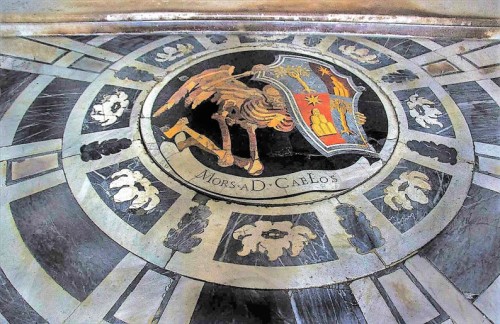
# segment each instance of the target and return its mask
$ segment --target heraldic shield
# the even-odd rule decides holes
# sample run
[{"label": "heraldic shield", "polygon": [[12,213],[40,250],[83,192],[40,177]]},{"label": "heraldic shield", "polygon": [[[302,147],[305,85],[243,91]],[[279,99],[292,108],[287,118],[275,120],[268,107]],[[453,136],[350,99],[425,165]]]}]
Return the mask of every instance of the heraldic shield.
[{"label": "heraldic shield", "polygon": [[327,157],[340,154],[353,153],[378,157],[378,154],[368,142],[367,137],[362,127],[364,115],[357,112],[357,104],[364,88],[356,86],[351,77],[343,75],[336,70],[333,65],[315,59],[289,55],[278,55],[276,61],[254,75],[253,79],[271,84],[281,91],[290,114],[298,130],[321,154]]}]

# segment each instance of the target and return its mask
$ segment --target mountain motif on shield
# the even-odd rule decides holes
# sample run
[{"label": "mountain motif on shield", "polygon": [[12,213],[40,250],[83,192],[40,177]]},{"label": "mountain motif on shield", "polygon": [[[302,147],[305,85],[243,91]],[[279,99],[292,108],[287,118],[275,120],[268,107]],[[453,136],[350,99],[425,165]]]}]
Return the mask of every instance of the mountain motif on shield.
[{"label": "mountain motif on shield", "polygon": [[375,150],[368,144],[366,135],[362,127],[366,120],[365,116],[357,111],[357,102],[364,88],[356,86],[350,77],[342,75],[333,66],[314,59],[288,55],[278,55],[275,62],[255,75],[254,79],[271,84],[282,92],[287,104],[288,110],[296,126],[303,136],[322,154],[327,157],[342,153],[357,153],[378,156]]}]

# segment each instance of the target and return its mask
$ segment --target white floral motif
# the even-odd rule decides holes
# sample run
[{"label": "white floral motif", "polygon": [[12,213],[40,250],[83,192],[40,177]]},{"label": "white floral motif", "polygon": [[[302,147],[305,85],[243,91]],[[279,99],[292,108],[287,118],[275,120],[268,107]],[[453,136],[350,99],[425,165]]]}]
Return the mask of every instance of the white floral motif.
[{"label": "white floral motif", "polygon": [[304,226],[294,226],[292,222],[288,221],[277,222],[265,221],[257,221],[253,224],[245,225],[233,232],[233,238],[241,241],[243,245],[243,249],[237,253],[241,256],[246,256],[252,253],[264,253],[270,261],[275,261],[284,254],[284,250],[289,250],[291,256],[298,256],[303,249],[309,242],[317,237],[310,229]]},{"label": "white floral motif", "polygon": [[114,201],[119,203],[132,200],[132,203],[129,209],[137,209],[142,208],[147,211],[149,211],[156,207],[160,201],[158,194],[159,192],[157,188],[152,185],[150,181],[143,176],[141,172],[137,171],[132,171],[128,169],[123,169],[111,175],[111,179],[115,179],[110,183],[110,188],[121,188],[113,197]]},{"label": "white floral motif", "polygon": [[103,126],[108,126],[113,124],[123,115],[124,111],[128,108],[129,104],[128,95],[122,91],[118,91],[116,94],[104,96],[102,102],[93,106],[93,110],[90,116],[93,119],[99,122]]},{"label": "white floral motif", "polygon": [[435,104],[434,102],[427,99],[423,97],[419,97],[418,93],[410,96],[407,102],[406,102],[409,108],[410,116],[412,116],[418,124],[425,128],[429,128],[429,125],[436,125],[442,128],[443,124],[438,121],[438,117],[443,114],[439,110],[430,106]]},{"label": "white floral motif", "polygon": [[410,201],[415,201],[421,204],[427,204],[429,200],[425,193],[432,188],[431,187],[427,175],[417,171],[412,171],[410,172],[403,172],[398,179],[393,180],[391,184],[384,189],[385,196],[383,201],[392,209],[398,211],[403,209],[412,210],[413,208]]},{"label": "white floral motif", "polygon": [[369,49],[365,48],[358,48],[357,49],[355,45],[345,46],[347,45],[343,45],[339,47],[339,49],[343,54],[352,58],[356,60],[361,63],[375,64],[380,62],[375,54],[369,54]]},{"label": "white floral motif", "polygon": [[157,53],[156,56],[155,61],[160,62],[173,61],[189,54],[193,51],[194,47],[192,44],[177,44],[175,48],[167,46],[163,48],[163,53]]}]

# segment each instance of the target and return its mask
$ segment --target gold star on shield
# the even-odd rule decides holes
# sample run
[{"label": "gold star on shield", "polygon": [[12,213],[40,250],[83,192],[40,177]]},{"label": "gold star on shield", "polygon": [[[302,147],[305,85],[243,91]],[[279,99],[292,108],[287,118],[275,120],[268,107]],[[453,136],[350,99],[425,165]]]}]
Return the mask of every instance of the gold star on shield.
[{"label": "gold star on shield", "polygon": [[323,75],[321,76],[327,75],[331,75],[331,71],[327,68],[323,66],[322,66],[320,67],[319,68],[319,72]]},{"label": "gold star on shield", "polygon": [[307,97],[304,98],[309,105],[316,106],[316,105],[321,103],[321,101],[318,95],[311,95]]}]

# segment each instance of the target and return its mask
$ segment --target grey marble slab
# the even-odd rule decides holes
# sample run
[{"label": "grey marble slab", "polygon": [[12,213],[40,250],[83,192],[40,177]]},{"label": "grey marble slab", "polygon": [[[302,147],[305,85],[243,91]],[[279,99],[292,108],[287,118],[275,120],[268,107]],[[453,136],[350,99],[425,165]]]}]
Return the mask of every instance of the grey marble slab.
[{"label": "grey marble slab", "polygon": [[48,173],[62,168],[62,157],[60,151],[55,151],[48,154],[36,155],[28,158],[24,157],[14,159],[7,161],[7,175],[5,184],[8,186],[17,183],[24,181],[28,179],[32,179]]},{"label": "grey marble slab", "polygon": [[472,137],[475,141],[492,144],[500,144],[500,128],[498,127],[500,119],[500,110],[498,105],[484,89],[477,82],[468,82],[446,85],[444,88],[458,105],[468,124]]},{"label": "grey marble slab", "polygon": [[28,86],[37,76],[36,74],[32,74],[27,72],[16,71],[12,70],[0,69],[0,120],[5,113],[11,106],[14,101],[21,92],[28,87]]},{"label": "grey marble slab", "polygon": [[[127,300],[132,295],[147,273],[152,271],[159,275],[164,276],[165,279],[170,281],[170,285],[166,286],[159,306],[156,310],[154,315],[150,319],[152,323],[158,323],[158,321],[161,317],[165,309],[180,278],[180,275],[171,272],[156,266],[150,263],[147,263],[138,275],[134,279],[120,297],[116,301],[112,308],[107,313],[104,318],[105,322],[116,324],[123,324],[123,321],[115,317],[117,312]],[[139,300],[143,297],[140,295],[134,298]],[[148,319],[144,318],[145,322]]]},{"label": "grey marble slab", "polygon": [[22,119],[15,134],[13,145],[22,144],[58,138],[62,138],[68,117],[75,104],[89,83],[81,81],[60,78],[56,78],[49,84],[33,102]]},{"label": "grey marble slab", "polygon": [[[445,323],[450,317],[439,304],[406,267],[401,263],[378,272],[370,277],[397,322],[402,324],[407,323],[403,318],[402,313],[413,308],[417,312],[413,315],[422,316],[420,313],[425,310],[422,306],[416,307],[418,301],[422,302],[427,305],[427,310],[432,309],[433,317],[425,323],[430,324],[438,324]],[[388,281],[393,282],[395,290],[392,291],[392,297],[386,289]],[[398,279],[393,281],[395,274]],[[387,282],[384,286],[382,281]],[[416,322],[419,323],[418,319]]]},{"label": "grey marble slab", "polygon": [[292,303],[297,310],[296,315],[298,319],[297,323],[367,323],[355,298],[349,286],[345,284],[339,284],[318,288],[314,288],[291,291],[291,297]]},{"label": "grey marble slab", "polygon": [[84,56],[83,56],[74,63],[69,66],[71,68],[80,70],[100,73],[108,67],[110,63],[108,61],[95,58],[94,58],[90,56],[86,55]]},{"label": "grey marble slab", "polygon": [[113,52],[123,55],[127,55],[137,49],[142,47],[147,44],[156,40],[160,39],[166,35],[135,35],[119,35],[101,45],[99,47],[107,50]]},{"label": "grey marble slab", "polygon": [[442,37],[444,38],[438,38],[432,39],[432,41],[444,47],[452,45],[460,42],[464,40],[460,38],[446,38]]},{"label": "grey marble slab", "polygon": [[17,291],[6,277],[3,271],[0,268],[0,314],[12,324],[37,323],[49,323],[35,311],[32,308]]},{"label": "grey marble slab", "polygon": [[462,293],[479,294],[491,284],[500,273],[500,235],[498,229],[500,225],[500,194],[473,184],[470,190],[461,210],[444,231],[440,234],[424,248],[421,254],[432,262]]},{"label": "grey marble slab", "polygon": [[64,289],[78,300],[83,301],[92,292],[128,252],[99,230],[95,224],[88,218],[73,197],[67,184],[61,184],[54,187],[15,201],[10,204],[13,216],[18,229],[26,245],[36,259],[48,274]]},{"label": "grey marble slab", "polygon": [[430,52],[431,50],[410,39],[395,38],[377,37],[370,37],[369,40],[374,42],[385,47],[390,50],[408,59]]},{"label": "grey marble slab", "polygon": [[270,34],[264,35],[259,35],[255,34],[257,35],[239,35],[240,42],[243,43],[265,42],[287,43],[289,44],[293,41],[294,37],[293,35],[268,35]]},{"label": "grey marble slab", "polygon": [[195,309],[191,318],[191,324],[222,323],[246,323],[250,324],[259,323],[298,323],[295,319],[294,312],[287,291],[283,290],[258,290],[235,288],[208,283],[206,283],[202,290]]},{"label": "grey marble slab", "polygon": [[244,289],[206,283],[202,290],[191,319],[191,324],[200,323],[347,323],[367,323],[357,302],[348,285],[342,284],[315,288],[296,290],[264,290]]}]

